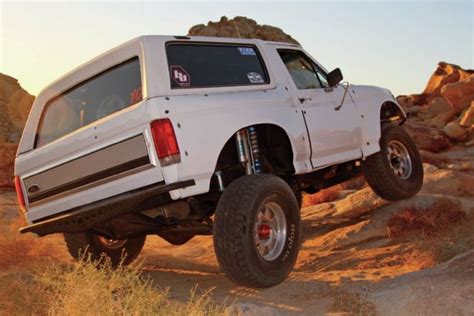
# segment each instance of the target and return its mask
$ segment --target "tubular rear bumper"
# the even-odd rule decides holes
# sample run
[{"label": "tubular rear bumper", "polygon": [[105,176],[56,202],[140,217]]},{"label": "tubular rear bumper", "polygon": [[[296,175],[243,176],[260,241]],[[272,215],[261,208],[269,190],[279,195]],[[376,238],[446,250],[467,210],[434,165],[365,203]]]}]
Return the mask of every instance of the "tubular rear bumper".
[{"label": "tubular rear bumper", "polygon": [[174,190],[194,185],[195,180],[186,180],[184,181],[168,184],[162,182],[114,196],[79,207],[62,213],[55,217],[20,228],[20,233],[25,233],[32,232],[40,236],[62,232],[71,233],[85,231],[97,225],[105,222],[122,215],[136,211],[138,205],[146,199],[155,196]]}]

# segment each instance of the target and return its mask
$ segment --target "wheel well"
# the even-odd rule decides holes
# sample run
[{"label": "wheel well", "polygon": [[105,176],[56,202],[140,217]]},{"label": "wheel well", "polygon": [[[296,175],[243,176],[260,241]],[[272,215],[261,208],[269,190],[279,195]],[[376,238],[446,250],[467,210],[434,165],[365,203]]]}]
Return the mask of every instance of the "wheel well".
[{"label": "wheel well", "polygon": [[[252,125],[256,128],[258,137],[258,143],[262,159],[264,173],[269,173],[284,176],[292,175],[295,172],[293,164],[293,153],[290,140],[286,132],[279,126],[271,124],[260,124],[258,125]],[[244,174],[244,170],[239,163],[234,135],[232,135],[225,144],[219,155],[215,170],[219,170],[223,172],[225,185],[229,184],[232,180]]]},{"label": "wheel well", "polygon": [[398,105],[395,103],[390,101],[386,101],[388,102],[383,103],[380,110],[380,120],[381,124],[387,123],[395,121],[399,121],[401,125],[403,123],[405,119],[405,115]]}]

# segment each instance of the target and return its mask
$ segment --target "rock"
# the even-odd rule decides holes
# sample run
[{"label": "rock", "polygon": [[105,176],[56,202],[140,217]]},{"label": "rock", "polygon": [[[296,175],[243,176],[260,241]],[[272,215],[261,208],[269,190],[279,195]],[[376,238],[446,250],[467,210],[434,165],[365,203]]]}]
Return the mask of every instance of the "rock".
[{"label": "rock", "polygon": [[16,79],[1,73],[0,74],[0,142],[18,143],[20,139],[22,131],[34,99],[34,97],[26,92],[18,83]]},{"label": "rock", "polygon": [[454,121],[449,123],[443,128],[443,132],[451,139],[457,141],[461,141],[465,139],[467,135],[467,132],[456,122]]},{"label": "rock", "polygon": [[418,116],[422,119],[424,119],[423,125],[439,128],[443,128],[446,124],[448,122],[454,119],[455,115],[454,111],[450,105],[443,97],[437,97],[432,99],[428,106],[418,112]]},{"label": "rock", "polygon": [[360,177],[356,177],[336,185],[341,190],[357,190],[361,189],[367,185],[365,178],[362,176],[358,176]]},{"label": "rock", "polygon": [[0,187],[14,187],[13,177],[14,169],[14,160],[16,155],[17,145],[12,143],[0,142]]},{"label": "rock", "polygon": [[431,119],[425,121],[425,122],[422,124],[430,127],[438,128],[436,129],[442,129],[447,123],[451,121],[455,118],[454,113],[452,110],[451,112],[449,112],[441,113]]},{"label": "rock", "polygon": [[260,25],[254,20],[244,17],[239,16],[229,20],[226,16],[222,16],[219,22],[210,22],[206,25],[201,24],[191,27],[188,32],[188,36],[205,36],[220,37],[243,38],[255,38],[269,41],[284,42],[295,44],[299,44],[297,41],[280,29],[269,25]]},{"label": "rock", "polygon": [[440,131],[434,128],[430,127],[417,125],[407,122],[403,126],[407,132],[413,139],[419,148],[420,149],[427,150],[431,152],[438,152],[450,146],[450,143],[447,137]]},{"label": "rock", "polygon": [[440,168],[444,166],[446,162],[446,160],[440,157],[436,154],[432,152],[424,150],[419,150],[422,161],[425,164],[432,165],[438,168]]},{"label": "rock", "polygon": [[464,109],[468,107],[474,99],[474,74],[464,80],[454,83],[448,84],[442,87],[441,92],[442,96],[447,100],[452,107],[456,113],[461,113]]},{"label": "rock", "polygon": [[423,107],[415,105],[411,106],[410,107],[405,109],[405,112],[408,114],[415,114],[419,112],[419,111],[423,109]]},{"label": "rock", "polygon": [[425,119],[433,118],[440,114],[445,113],[452,113],[452,108],[448,102],[442,97],[437,97],[433,99],[432,99],[428,105],[425,109],[421,110],[419,115],[423,117]]},{"label": "rock", "polygon": [[430,174],[426,174],[424,178],[424,183],[420,193],[425,194],[441,194],[447,196],[474,196],[474,176],[469,174],[464,173],[457,170],[441,169]]},{"label": "rock", "polygon": [[445,167],[448,169],[464,171],[469,171],[467,170],[471,169],[471,163],[469,162],[464,162],[460,163],[449,164]]},{"label": "rock", "polygon": [[413,106],[420,106],[425,105],[429,102],[428,101],[427,95],[421,94],[411,94],[413,95],[405,96],[399,96],[396,98],[398,102],[401,106],[405,108],[409,108]]},{"label": "rock", "polygon": [[423,166],[424,174],[427,174],[432,173],[440,169],[434,165],[426,163],[423,163]]},{"label": "rock", "polygon": [[465,70],[457,65],[451,64],[444,62],[440,62],[437,68],[430,78],[424,91],[423,94],[428,95],[431,97],[435,97],[440,96],[442,87],[448,84],[451,84],[467,78],[474,73],[474,71],[470,70]]},{"label": "rock", "polygon": [[460,118],[460,125],[464,127],[468,127],[474,124],[474,101],[471,101],[470,107],[465,110],[461,115]]}]

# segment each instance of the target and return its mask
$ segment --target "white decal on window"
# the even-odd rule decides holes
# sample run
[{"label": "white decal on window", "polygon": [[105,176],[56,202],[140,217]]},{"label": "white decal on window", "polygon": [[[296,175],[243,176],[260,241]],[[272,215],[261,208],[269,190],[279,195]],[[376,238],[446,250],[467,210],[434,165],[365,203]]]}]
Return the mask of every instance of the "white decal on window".
[{"label": "white decal on window", "polygon": [[251,84],[256,84],[264,83],[264,80],[261,74],[256,72],[249,72],[251,73],[247,73],[247,76]]}]

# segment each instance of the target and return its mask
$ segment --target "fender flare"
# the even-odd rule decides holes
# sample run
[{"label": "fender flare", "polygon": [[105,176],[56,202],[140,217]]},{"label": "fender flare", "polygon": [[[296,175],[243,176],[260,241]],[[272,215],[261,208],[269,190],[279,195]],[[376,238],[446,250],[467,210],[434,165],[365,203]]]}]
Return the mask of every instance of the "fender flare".
[{"label": "fender flare", "polygon": [[363,157],[367,157],[380,151],[379,141],[380,141],[382,125],[387,122],[397,122],[400,126],[406,121],[407,115],[403,109],[395,100],[389,99],[384,99],[380,102],[378,102],[374,109],[373,107],[367,109],[366,113],[361,113],[364,117],[363,121],[362,132],[363,136],[362,143],[362,149]]}]

